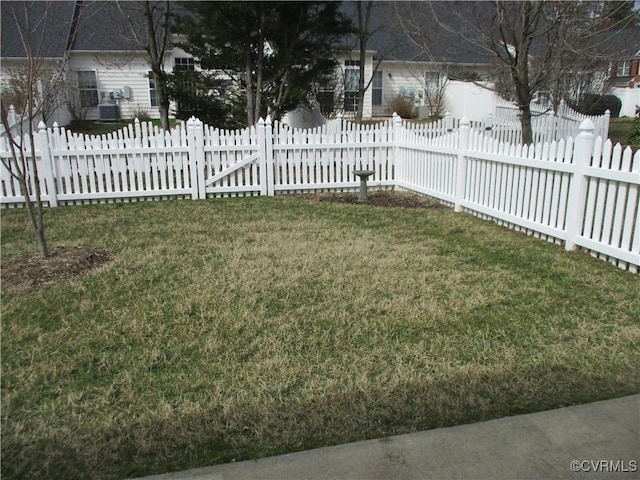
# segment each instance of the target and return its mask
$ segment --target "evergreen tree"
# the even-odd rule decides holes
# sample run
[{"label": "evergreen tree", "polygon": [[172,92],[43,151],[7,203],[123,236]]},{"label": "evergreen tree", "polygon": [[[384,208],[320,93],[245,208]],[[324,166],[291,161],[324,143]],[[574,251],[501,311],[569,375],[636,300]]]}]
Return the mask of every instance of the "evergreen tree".
[{"label": "evergreen tree", "polygon": [[184,5],[185,10],[176,23],[176,32],[182,34],[185,40],[180,46],[195,57],[203,69],[224,72],[245,95],[248,125],[255,124],[260,116],[270,114],[276,118],[305,101],[313,83],[321,76],[332,72],[336,66],[335,57],[339,50],[343,35],[352,31],[350,22],[338,11],[340,2],[191,2]]}]

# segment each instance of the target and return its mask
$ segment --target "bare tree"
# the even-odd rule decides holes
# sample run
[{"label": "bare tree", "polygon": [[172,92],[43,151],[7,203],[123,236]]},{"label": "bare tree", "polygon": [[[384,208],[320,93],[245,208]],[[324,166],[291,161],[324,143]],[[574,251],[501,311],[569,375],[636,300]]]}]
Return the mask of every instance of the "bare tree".
[{"label": "bare tree", "polygon": [[356,121],[361,121],[363,116],[365,94],[371,85],[376,73],[379,69],[380,65],[396,47],[394,40],[387,42],[385,48],[377,53],[377,58],[374,64],[371,77],[367,80],[365,77],[366,54],[370,39],[374,36],[383,32],[386,26],[384,13],[381,9],[382,5],[379,1],[373,0],[355,2],[356,14],[358,23],[356,27],[356,34],[359,53],[359,67],[358,90],[356,117]]},{"label": "bare tree", "polygon": [[536,92],[551,89],[552,85],[576,68],[579,60],[590,59],[593,68],[599,68],[610,59],[614,50],[623,48],[619,43],[635,20],[624,17],[619,19],[609,11],[600,12],[594,7],[597,2],[559,2],[526,0],[521,2],[500,1],[465,3],[440,2],[396,4],[396,16],[402,29],[414,44],[430,54],[436,61],[439,54],[444,62],[469,54],[493,63],[493,74],[508,78],[508,84],[519,109],[524,143],[530,143],[532,139],[530,104]]},{"label": "bare tree", "polygon": [[[12,157],[2,160],[4,166],[18,182],[41,256],[45,259],[50,255],[45,234],[44,214],[38,167],[35,154],[34,125],[38,119],[45,119],[60,102],[60,88],[64,81],[64,75],[68,58],[68,46],[73,40],[74,28],[79,20],[79,8],[73,4],[50,1],[46,2],[25,2],[18,7],[17,3],[6,4],[2,6],[2,14],[11,16],[24,60],[20,66],[7,71],[13,88],[4,88],[0,100],[0,115],[6,133]],[[20,110],[16,125],[8,125],[8,100],[16,101],[20,96]],[[71,31],[70,37],[56,34],[54,28],[61,28],[66,32]],[[28,138],[28,148],[23,142]]]},{"label": "bare tree", "polygon": [[443,117],[447,108],[447,101],[446,92],[449,81],[447,77],[443,78],[438,77],[436,81],[430,81],[425,78],[424,83],[424,103],[429,108],[430,116],[433,117]]},{"label": "bare tree", "polygon": [[[171,4],[169,0],[157,1],[144,0],[135,2],[118,0],[117,5],[120,12],[128,24],[127,34],[134,40],[138,47],[145,51],[156,86],[156,96],[160,113],[161,127],[166,130],[170,129],[169,118],[169,112],[170,102],[167,85],[167,73],[164,67],[165,55],[170,33],[169,28],[171,9]],[[136,22],[141,12],[145,22],[142,27]]]},{"label": "bare tree", "polygon": [[68,111],[74,121],[79,121],[86,120],[88,113],[90,107],[85,106],[81,100],[81,96],[80,89],[77,82],[68,77],[61,87],[61,93],[64,104]]}]

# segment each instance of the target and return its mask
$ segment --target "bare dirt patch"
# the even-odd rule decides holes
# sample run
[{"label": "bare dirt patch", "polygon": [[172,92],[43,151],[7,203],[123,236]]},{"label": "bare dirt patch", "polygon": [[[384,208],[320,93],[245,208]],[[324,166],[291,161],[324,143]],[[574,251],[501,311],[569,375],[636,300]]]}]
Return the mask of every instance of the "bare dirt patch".
[{"label": "bare dirt patch", "polygon": [[424,209],[429,208],[442,208],[443,205],[431,199],[408,193],[385,190],[369,192],[368,197],[368,202],[364,203],[358,203],[358,193],[313,193],[296,195],[296,197],[319,202],[344,203],[374,206],[375,207],[395,207]]},{"label": "bare dirt patch", "polygon": [[76,277],[84,274],[110,262],[114,258],[107,251],[79,246],[72,247],[57,247],[51,249],[49,258],[43,259],[38,252],[32,252],[3,260],[0,273],[3,286],[18,290],[25,290],[42,286],[65,278]]}]

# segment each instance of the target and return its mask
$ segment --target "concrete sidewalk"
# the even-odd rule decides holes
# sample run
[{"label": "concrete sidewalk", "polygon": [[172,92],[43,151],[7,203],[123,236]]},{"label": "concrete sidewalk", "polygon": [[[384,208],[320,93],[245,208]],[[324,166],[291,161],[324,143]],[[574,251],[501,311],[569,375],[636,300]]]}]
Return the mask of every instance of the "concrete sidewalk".
[{"label": "concrete sidewalk", "polygon": [[465,425],[348,444],[250,461],[219,465],[186,471],[146,477],[146,480],[294,479],[453,479],[468,478],[481,479],[618,478],[627,480],[640,479],[640,394],[618,399]]}]

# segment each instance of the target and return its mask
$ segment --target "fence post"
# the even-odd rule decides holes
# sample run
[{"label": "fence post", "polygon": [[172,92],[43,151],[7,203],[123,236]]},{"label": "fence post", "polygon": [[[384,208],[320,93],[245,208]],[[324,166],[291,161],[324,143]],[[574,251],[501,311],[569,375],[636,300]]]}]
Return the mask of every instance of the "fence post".
[{"label": "fence post", "polygon": [[456,185],[454,211],[457,212],[461,212],[462,208],[461,201],[464,200],[465,192],[465,187],[467,167],[467,156],[469,144],[470,128],[470,123],[467,117],[463,117],[460,123],[460,127],[458,131],[459,139],[457,164],[456,175]]},{"label": "fence post", "polygon": [[259,155],[260,177],[260,194],[264,196],[274,196],[273,167],[273,146],[272,123],[269,115],[265,120],[260,118],[258,122],[258,143]]},{"label": "fence post", "polygon": [[7,119],[7,123],[10,130],[9,134],[12,135],[19,134],[20,129],[16,127],[19,122],[18,116],[15,109],[15,105],[10,105],[8,114]]},{"label": "fence post", "polygon": [[395,182],[404,181],[405,167],[406,165],[400,159],[400,143],[402,123],[401,117],[396,113],[394,112],[392,116],[392,127],[393,149],[393,163],[395,167],[393,169]]},{"label": "fence post", "polygon": [[[46,190],[49,200],[49,207],[57,207],[58,203],[56,187],[56,180],[54,176],[54,167],[52,163],[52,156],[50,151],[49,140],[47,132],[46,125],[41,121],[38,126],[38,132],[34,134],[36,148],[40,151],[41,163],[40,165],[42,178],[45,180]],[[35,156],[35,152],[31,154]]]},{"label": "fence post", "polygon": [[259,179],[260,183],[260,195],[264,196],[268,195],[267,176],[266,148],[265,129],[265,121],[261,116],[258,121],[257,128],[258,151],[259,159],[258,157],[260,177]]},{"label": "fence post", "polygon": [[204,150],[203,123],[198,119],[192,116],[187,123],[187,138],[189,158],[192,195],[192,199],[206,199],[205,187]]},{"label": "fence post", "polygon": [[451,132],[453,129],[453,119],[449,110],[448,109],[445,113],[445,127],[447,132]]},{"label": "fence post", "polygon": [[545,141],[550,143],[554,141],[558,141],[561,137],[558,136],[558,132],[556,126],[556,111],[551,110],[546,112],[543,118],[545,119],[544,128],[540,128],[543,136],[542,142],[546,142]]},{"label": "fence post", "polygon": [[272,121],[270,116],[268,115],[265,121],[265,128],[264,132],[265,136],[265,151],[266,155],[265,159],[267,186],[267,196],[275,196],[274,185],[274,161],[273,146],[274,142]]},{"label": "fence post", "polygon": [[602,128],[602,133],[601,137],[603,142],[607,140],[609,135],[610,117],[611,113],[609,109],[607,109],[604,114],[604,118]]},{"label": "fence post", "polygon": [[587,119],[580,124],[580,132],[576,138],[574,145],[573,156],[573,164],[574,170],[567,201],[567,213],[565,250],[573,250],[576,246],[576,240],[582,233],[584,213],[588,182],[585,173],[586,168],[590,166],[594,145],[594,125],[591,120]]},{"label": "fence post", "polygon": [[564,99],[561,99],[558,105],[558,108],[556,113],[558,117],[563,118],[566,116],[566,104]]}]

